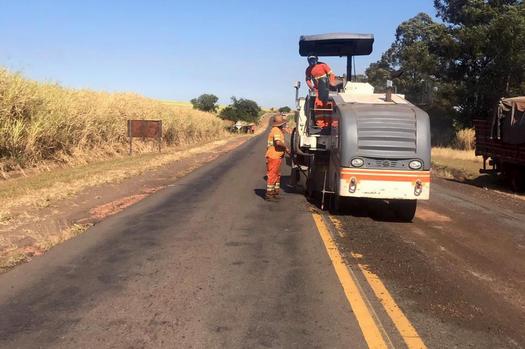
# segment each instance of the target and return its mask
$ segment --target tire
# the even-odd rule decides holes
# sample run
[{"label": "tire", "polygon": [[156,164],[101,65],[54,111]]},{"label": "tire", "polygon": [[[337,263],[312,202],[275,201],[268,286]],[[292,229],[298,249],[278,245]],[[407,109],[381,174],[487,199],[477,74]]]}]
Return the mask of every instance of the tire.
[{"label": "tire", "polygon": [[509,183],[511,187],[514,192],[523,192],[525,188],[525,171],[520,169],[519,167],[515,166],[509,172]]},{"label": "tire", "polygon": [[291,152],[290,156],[291,156],[294,163],[296,162],[296,150],[298,146],[296,143],[298,139],[298,133],[297,128],[294,128],[291,134],[290,139],[290,144]]},{"label": "tire", "polygon": [[315,157],[312,157],[309,162],[309,163],[306,181],[306,196],[309,200],[314,198],[315,184],[315,177],[314,179],[315,173]]},{"label": "tire", "polygon": [[341,201],[342,201],[340,195],[333,193],[330,197],[330,204],[329,206],[331,215],[332,214],[337,215],[341,213],[342,204]]},{"label": "tire", "polygon": [[297,186],[300,180],[300,172],[298,168],[293,168],[292,166],[290,174],[290,186],[294,188]]},{"label": "tire", "polygon": [[314,197],[314,185],[313,180],[311,177],[311,175],[309,175],[306,180],[306,183],[305,194],[308,199],[313,199]]},{"label": "tire", "polygon": [[297,164],[296,159],[297,161],[295,142],[297,138],[297,128],[294,128],[291,134],[291,140],[290,145],[291,143],[290,158],[290,164],[291,168],[290,177],[291,186],[296,187],[298,182],[300,181],[300,172],[298,168],[293,168],[298,165]]},{"label": "tire", "polygon": [[401,221],[406,222],[411,222],[415,216],[416,211],[417,207],[417,200],[392,200],[390,203],[396,215]]},{"label": "tire", "polygon": [[291,143],[293,149],[294,142],[296,137],[297,132],[298,132],[296,127],[292,130],[291,135],[291,139],[290,143]]}]

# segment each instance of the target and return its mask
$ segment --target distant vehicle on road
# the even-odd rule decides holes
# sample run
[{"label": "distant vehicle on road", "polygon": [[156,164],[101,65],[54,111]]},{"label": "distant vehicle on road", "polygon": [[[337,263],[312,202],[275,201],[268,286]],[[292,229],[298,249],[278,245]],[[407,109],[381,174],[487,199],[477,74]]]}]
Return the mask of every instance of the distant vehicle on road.
[{"label": "distant vehicle on road", "polygon": [[231,126],[230,131],[234,133],[254,133],[256,128],[256,124],[254,123],[250,123],[243,121],[237,121],[236,123]]},{"label": "distant vehicle on road", "polygon": [[352,82],[352,61],[354,56],[371,54],[374,39],[372,34],[324,34],[301,37],[299,43],[300,56],[347,56],[347,74],[338,80],[338,86],[318,83],[318,94],[326,96],[325,107],[319,108],[315,102],[316,93],[311,92],[304,98],[298,98],[299,83],[295,85],[297,102],[296,127],[292,133],[292,181],[299,181],[302,173],[306,178],[306,195],[321,194],[321,208],[324,208],[326,198],[330,198],[330,207],[337,211],[351,199],[362,198],[388,200],[401,220],[411,221],[415,214],[418,200],[428,200],[430,188],[430,153],[431,147],[429,118],[427,113],[405,100],[403,95],[393,94],[391,82],[385,94],[377,94],[369,83]]},{"label": "distant vehicle on road", "polygon": [[[513,190],[517,191],[521,191],[525,190],[525,96],[520,97],[504,98],[499,102],[496,113],[490,118],[479,120],[474,120],[474,124],[476,137],[476,155],[483,155],[483,168],[479,171],[482,173],[501,173],[506,177]],[[492,168],[487,169],[487,161]]]}]

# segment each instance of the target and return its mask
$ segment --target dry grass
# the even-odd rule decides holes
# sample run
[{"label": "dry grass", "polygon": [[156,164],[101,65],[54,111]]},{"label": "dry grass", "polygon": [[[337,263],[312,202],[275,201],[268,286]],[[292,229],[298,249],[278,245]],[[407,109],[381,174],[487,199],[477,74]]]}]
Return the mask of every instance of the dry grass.
[{"label": "dry grass", "polygon": [[[166,145],[189,145],[223,137],[226,133],[221,120],[213,114],[201,112],[182,105],[153,100],[132,93],[110,93],[67,89],[56,84],[41,83],[25,79],[19,74],[13,74],[0,67],[0,171],[7,171],[37,165],[46,161],[59,162],[65,164],[78,164],[107,158],[120,153],[126,153],[126,119],[161,119],[163,123],[163,139]],[[138,152],[151,150],[151,145],[142,145],[138,142],[135,148]]]},{"label": "dry grass", "polygon": [[[54,222],[62,222],[58,217],[68,211],[66,206],[60,207],[57,203],[62,199],[69,197],[75,198],[78,193],[88,188],[108,183],[117,183],[137,175],[149,173],[168,164],[199,155],[204,162],[209,161],[223,153],[232,149],[252,135],[238,136],[230,135],[229,137],[199,145],[167,148],[164,153],[148,153],[131,156],[117,157],[81,166],[61,168],[46,172],[34,173],[28,177],[21,177],[0,181],[0,273],[43,253],[53,246],[81,233],[89,226],[85,224],[61,225],[57,228]],[[137,188],[137,192],[131,192],[133,195],[89,209],[89,216],[99,219],[119,211],[161,188],[157,187],[145,190]],[[174,180],[192,171],[204,163],[200,161],[170,174],[170,179]],[[77,223],[85,223],[84,219]],[[120,190],[117,184],[115,190]],[[84,200],[80,204],[87,204]],[[43,211],[40,208],[49,208]],[[44,216],[41,212],[47,212]]]},{"label": "dry grass", "polygon": [[187,149],[171,149],[162,154],[154,153],[143,154],[131,157],[127,156],[91,163],[87,165],[57,169],[36,174],[29,177],[20,177],[0,182],[0,224],[9,222],[13,218],[12,209],[19,207],[30,206],[45,207],[58,200],[75,195],[85,188],[108,183],[118,182],[136,175],[159,168],[169,163],[187,158],[193,155],[213,152],[214,148],[224,146],[231,138],[220,140]]},{"label": "dry grass", "polygon": [[432,149],[432,163],[434,172],[442,177],[459,179],[463,178],[467,178],[471,179],[479,176],[479,170],[482,164],[482,159],[475,156],[474,150],[460,150],[451,148],[437,147]]},{"label": "dry grass", "polygon": [[454,148],[461,150],[473,150],[475,147],[475,131],[472,127],[467,129],[462,129],[458,131],[457,131],[455,139],[454,144],[453,143]]},{"label": "dry grass", "polygon": [[[168,105],[193,109],[193,104],[192,106],[191,102],[183,101],[165,100],[162,100],[162,102]],[[227,106],[228,105],[219,104],[217,109],[217,113],[219,112]]]},{"label": "dry grass", "polygon": [[180,107],[193,108],[192,104],[190,102],[180,101],[166,100],[162,100],[162,102],[168,105],[176,106]]},{"label": "dry grass", "polygon": [[432,150],[432,157],[447,159],[462,160],[468,161],[481,162],[481,158],[476,156],[473,150],[460,150],[451,148],[441,147],[433,147]]},{"label": "dry grass", "polygon": [[24,247],[20,247],[13,244],[8,244],[0,239],[0,245],[3,249],[0,255],[0,273],[4,272],[12,268],[21,263],[29,261],[32,257],[41,255],[54,246],[80,234],[87,230],[91,226],[88,224],[73,224],[73,225],[53,234],[49,234],[41,231],[36,232],[32,232],[30,239],[34,240],[35,244]]},{"label": "dry grass", "polygon": [[432,164],[434,173],[441,177],[459,179],[459,180],[479,178],[479,170],[482,166],[482,158],[475,155],[475,131],[471,128],[458,130],[453,140],[449,147],[432,147]]}]

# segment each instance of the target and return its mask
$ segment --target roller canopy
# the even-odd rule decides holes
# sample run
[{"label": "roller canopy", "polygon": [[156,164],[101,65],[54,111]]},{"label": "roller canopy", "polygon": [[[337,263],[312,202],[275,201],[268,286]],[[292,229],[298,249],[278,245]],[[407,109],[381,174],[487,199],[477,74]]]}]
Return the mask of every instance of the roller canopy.
[{"label": "roller canopy", "polygon": [[372,48],[374,40],[374,36],[371,34],[335,33],[330,33],[332,34],[309,35],[301,36],[299,43],[299,52],[301,56],[307,56],[311,55],[322,56],[345,56],[368,55],[372,53]]}]

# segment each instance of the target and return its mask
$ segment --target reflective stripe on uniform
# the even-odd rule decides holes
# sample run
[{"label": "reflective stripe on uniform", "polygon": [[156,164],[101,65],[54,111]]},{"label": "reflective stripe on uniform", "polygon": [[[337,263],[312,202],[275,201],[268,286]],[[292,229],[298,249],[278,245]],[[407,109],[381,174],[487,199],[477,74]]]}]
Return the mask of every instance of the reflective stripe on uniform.
[{"label": "reflective stripe on uniform", "polygon": [[274,141],[277,140],[281,141],[281,138],[279,134],[274,134],[273,137],[273,139],[268,139],[267,143],[267,147],[271,147],[274,146]]},{"label": "reflective stripe on uniform", "polygon": [[313,79],[318,80],[322,78],[326,77],[333,74],[332,70],[331,72],[330,70],[329,72],[320,76],[313,77]]},{"label": "reflective stripe on uniform", "polygon": [[277,141],[282,142],[284,142],[284,136],[281,130],[277,127],[272,127],[272,129],[269,135],[268,136],[267,143],[267,147],[266,158],[276,159],[277,158],[282,158],[284,155],[284,151],[276,149],[276,143]]}]

